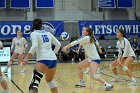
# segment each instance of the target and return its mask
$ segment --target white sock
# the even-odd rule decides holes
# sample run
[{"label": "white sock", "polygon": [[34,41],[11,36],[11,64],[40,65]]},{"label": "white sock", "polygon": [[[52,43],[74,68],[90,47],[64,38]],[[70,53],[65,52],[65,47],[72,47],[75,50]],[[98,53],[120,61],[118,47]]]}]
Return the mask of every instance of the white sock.
[{"label": "white sock", "polygon": [[132,81],[136,81],[136,80],[133,76],[131,79]]},{"label": "white sock", "polygon": [[106,86],[108,86],[110,85],[106,82],[104,82],[105,87]]},{"label": "white sock", "polygon": [[87,68],[86,72],[89,72],[90,70],[91,69]]},{"label": "white sock", "polygon": [[81,78],[80,83],[84,83],[84,80],[82,79]]}]

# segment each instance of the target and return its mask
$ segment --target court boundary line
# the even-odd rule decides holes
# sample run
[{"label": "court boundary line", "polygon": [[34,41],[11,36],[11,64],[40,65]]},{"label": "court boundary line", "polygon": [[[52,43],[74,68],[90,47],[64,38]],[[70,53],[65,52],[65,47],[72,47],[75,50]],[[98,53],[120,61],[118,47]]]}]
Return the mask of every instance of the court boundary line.
[{"label": "court boundary line", "polygon": [[[10,80],[15,87],[22,93],[26,93],[14,82],[11,78]],[[7,75],[6,74],[6,73],[3,74],[9,79]]]}]

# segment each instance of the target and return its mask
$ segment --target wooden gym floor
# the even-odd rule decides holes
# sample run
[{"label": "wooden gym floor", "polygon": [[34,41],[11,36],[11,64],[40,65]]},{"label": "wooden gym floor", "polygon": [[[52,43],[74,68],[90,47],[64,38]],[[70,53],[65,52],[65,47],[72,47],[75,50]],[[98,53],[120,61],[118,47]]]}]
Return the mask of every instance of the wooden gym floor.
[{"label": "wooden gym floor", "polygon": [[[114,83],[114,88],[113,87],[112,91],[105,91],[104,88],[103,84],[100,83],[96,81],[91,79],[89,75],[87,74],[84,75],[84,79],[87,87],[83,88],[75,88],[74,85],[78,83],[79,80],[77,74],[76,69],[75,67],[77,63],[59,63],[57,67],[57,71],[55,76],[55,80],[57,83],[59,91],[59,93],[140,93],[139,91],[140,91],[139,77],[140,75],[140,63],[136,63],[130,68],[133,68],[133,74],[137,77],[138,85],[136,86],[127,86],[128,80],[129,79],[121,75],[122,81],[120,82]],[[14,65],[10,68],[12,69],[11,80],[5,75],[4,75],[7,80],[9,87],[10,87],[11,93],[28,93],[28,86],[29,86],[32,75],[33,65],[30,65],[26,66],[26,73],[20,73],[20,68],[16,65]],[[107,81],[113,83],[113,82],[109,81],[112,79],[113,75],[110,71],[108,65],[111,63],[109,62],[102,62],[100,67],[101,71],[104,75],[102,75]],[[45,80],[43,78],[40,85],[38,93],[51,93],[47,85]],[[2,93],[1,91],[3,91],[1,87],[0,86],[0,93]]]}]

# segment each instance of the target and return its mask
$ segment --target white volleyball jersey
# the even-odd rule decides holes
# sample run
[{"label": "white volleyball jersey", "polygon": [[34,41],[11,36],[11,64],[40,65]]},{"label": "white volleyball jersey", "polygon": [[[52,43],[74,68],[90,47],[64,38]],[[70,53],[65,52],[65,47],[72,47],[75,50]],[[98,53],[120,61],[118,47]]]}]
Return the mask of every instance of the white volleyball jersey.
[{"label": "white volleyball jersey", "polygon": [[118,57],[126,57],[131,56],[135,57],[135,54],[131,46],[129,41],[125,38],[123,38],[122,41],[119,41],[118,39],[117,44],[119,51]]},{"label": "white volleyball jersey", "polygon": [[[33,55],[35,52],[37,56],[37,61],[40,60],[56,60],[57,58],[55,54],[56,53],[59,51],[61,44],[50,32],[46,32],[45,30],[35,30],[35,31],[31,33],[32,46],[29,52],[30,53]],[[55,47],[54,52],[52,49],[52,44],[56,46]]]},{"label": "white volleyball jersey", "polygon": [[18,39],[16,36],[14,39],[13,37],[11,48],[12,50],[15,46],[14,52],[18,53],[19,54],[25,53],[25,49],[27,48],[27,42],[25,38],[23,37]]},{"label": "white volleyball jersey", "polygon": [[96,48],[95,43],[90,43],[90,37],[89,36],[85,36],[80,38],[79,39],[72,42],[70,44],[73,46],[77,44],[83,45],[83,47],[85,50],[85,52],[89,59],[96,60],[100,60],[100,58]]}]

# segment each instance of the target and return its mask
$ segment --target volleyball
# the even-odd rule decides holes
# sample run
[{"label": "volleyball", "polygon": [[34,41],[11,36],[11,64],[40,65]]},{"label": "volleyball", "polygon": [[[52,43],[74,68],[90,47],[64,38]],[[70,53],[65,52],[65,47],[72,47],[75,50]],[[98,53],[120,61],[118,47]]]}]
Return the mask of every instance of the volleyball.
[{"label": "volleyball", "polygon": [[67,32],[63,32],[61,35],[61,39],[64,40],[68,40],[69,38],[69,34]]}]

